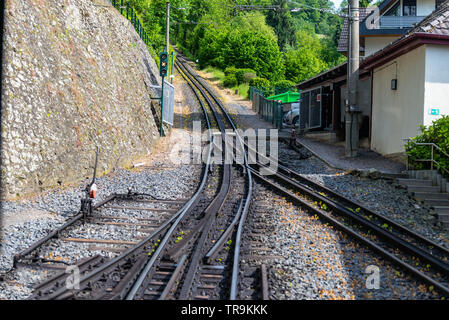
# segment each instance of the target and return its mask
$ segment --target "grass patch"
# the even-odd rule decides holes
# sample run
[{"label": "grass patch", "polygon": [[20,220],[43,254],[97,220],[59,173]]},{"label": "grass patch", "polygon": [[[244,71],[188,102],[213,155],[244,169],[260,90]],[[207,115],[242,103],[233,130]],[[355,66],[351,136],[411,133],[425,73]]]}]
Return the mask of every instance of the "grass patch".
[{"label": "grass patch", "polygon": [[225,77],[224,72],[216,68],[209,66],[202,71],[211,75],[213,77],[209,80],[215,81],[219,80],[221,84],[222,83]]},{"label": "grass patch", "polygon": [[243,83],[239,85],[236,87],[232,89],[237,90],[238,90],[238,95],[246,99],[250,98],[249,97],[249,84],[247,83]]},{"label": "grass patch", "polygon": [[[214,67],[209,66],[202,70],[202,72],[208,73],[209,80],[214,81],[219,81],[219,83],[222,87],[226,87],[223,84],[224,78],[225,80],[225,75],[223,71]],[[249,84],[247,83],[243,83],[241,84],[228,89],[232,90],[233,93],[235,93],[235,90],[238,90],[238,95],[242,97],[244,99],[248,99],[249,97]]]}]

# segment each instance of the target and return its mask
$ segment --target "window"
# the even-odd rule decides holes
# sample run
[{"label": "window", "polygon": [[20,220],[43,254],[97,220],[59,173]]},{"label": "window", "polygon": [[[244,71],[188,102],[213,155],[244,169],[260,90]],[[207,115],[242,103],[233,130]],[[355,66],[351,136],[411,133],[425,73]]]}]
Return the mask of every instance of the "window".
[{"label": "window", "polygon": [[416,0],[403,0],[403,16],[416,16]]}]

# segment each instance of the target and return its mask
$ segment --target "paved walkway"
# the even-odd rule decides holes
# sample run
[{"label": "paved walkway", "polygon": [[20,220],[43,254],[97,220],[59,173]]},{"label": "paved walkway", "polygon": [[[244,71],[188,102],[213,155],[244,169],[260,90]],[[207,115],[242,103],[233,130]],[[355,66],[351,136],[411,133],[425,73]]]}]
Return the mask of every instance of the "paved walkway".
[{"label": "paved walkway", "polygon": [[[380,172],[388,174],[398,174],[405,170],[405,165],[384,157],[377,153],[368,149],[360,149],[360,156],[355,158],[349,158],[345,157],[344,147],[317,141],[302,137],[298,137],[297,141],[330,166],[342,170],[367,170],[373,168]],[[270,129],[275,127],[272,124],[265,121],[255,111],[251,109],[251,103],[248,101],[240,101],[229,98],[227,102],[228,110],[233,114],[238,116],[236,120],[246,128],[261,128]],[[290,128],[287,127],[278,132],[279,137],[289,139],[290,135]]]},{"label": "paved walkway", "polygon": [[360,157],[352,158],[345,157],[345,151],[343,146],[340,146],[311,140],[304,137],[297,138],[297,142],[305,147],[329,165],[336,168],[344,170],[365,170],[373,168],[382,173],[400,173],[405,169],[405,165],[387,158],[369,149],[360,149]]}]

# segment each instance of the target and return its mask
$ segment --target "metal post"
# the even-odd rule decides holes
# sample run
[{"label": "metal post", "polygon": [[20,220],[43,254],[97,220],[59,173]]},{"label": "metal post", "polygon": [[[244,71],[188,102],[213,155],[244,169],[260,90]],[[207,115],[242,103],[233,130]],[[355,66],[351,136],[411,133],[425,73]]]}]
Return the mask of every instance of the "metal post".
[{"label": "metal post", "polygon": [[162,83],[161,100],[161,115],[160,120],[161,118],[160,125],[160,135],[162,138],[163,134],[163,112],[164,94],[164,76],[162,76]]},{"label": "metal post", "polygon": [[358,0],[350,0],[348,9],[349,11],[349,31],[350,31],[348,47],[348,66],[347,93],[346,116],[346,123],[345,154],[349,157],[354,157],[358,155],[359,134],[358,121],[359,111],[357,97],[358,91],[359,69],[359,13]]},{"label": "metal post", "polygon": [[166,52],[169,53],[169,27],[170,7],[170,3],[171,2],[167,1],[166,18]]},{"label": "metal post", "polygon": [[129,20],[129,6],[127,2],[126,5],[126,19]]},{"label": "metal post", "polygon": [[433,170],[434,152],[434,146],[432,143],[431,148],[431,170]]},{"label": "metal post", "polygon": [[121,0],[120,9],[120,14],[123,14],[123,10],[124,0]]},{"label": "metal post", "polygon": [[171,74],[170,79],[171,83],[173,83],[173,79],[172,74],[173,76],[174,62],[174,51],[172,51],[171,56]]}]

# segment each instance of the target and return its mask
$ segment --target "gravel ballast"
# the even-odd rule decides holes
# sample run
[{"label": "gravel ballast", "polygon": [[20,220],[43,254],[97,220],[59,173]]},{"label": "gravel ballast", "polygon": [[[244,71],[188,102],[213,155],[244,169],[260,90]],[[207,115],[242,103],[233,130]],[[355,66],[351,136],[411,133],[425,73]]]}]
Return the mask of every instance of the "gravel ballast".
[{"label": "gravel ballast", "polygon": [[[22,200],[1,202],[2,224],[0,231],[2,236],[0,247],[0,299],[26,299],[30,295],[35,284],[54,274],[54,271],[41,271],[28,268],[11,271],[13,256],[40,239],[78,213],[80,208],[80,200],[84,195],[83,189],[91,181],[89,177],[84,184],[49,190],[34,197]],[[189,199],[198,186],[202,168],[202,164],[175,164],[170,161],[170,156],[174,146],[185,139],[192,121],[200,118],[199,107],[185,88],[178,91],[176,97],[176,110],[181,114],[175,118],[175,127],[153,147],[151,154],[135,162],[138,166],[133,169],[121,169],[95,180],[99,190],[94,205],[113,193],[127,193],[129,189],[133,192],[147,194],[159,199]],[[61,236],[89,238],[128,240],[136,241],[135,236],[145,235],[133,227],[118,227],[87,224],[83,227],[81,223],[77,223]],[[89,250],[89,244],[83,243],[64,242],[58,239],[53,239],[43,246],[44,256],[51,253],[51,258],[57,257],[69,263],[99,253],[105,256],[114,257],[117,253]],[[154,213],[146,211],[116,210],[102,210],[101,214],[141,218],[158,217]],[[169,205],[157,203],[153,205],[158,208],[168,208]],[[152,207],[152,203],[144,203],[143,207]],[[125,222],[139,222],[136,220],[129,220]]]},{"label": "gravel ballast", "polygon": [[[275,247],[271,254],[285,257],[272,263],[269,279],[272,299],[430,299],[439,298],[429,288],[403,272],[371,251],[355,242],[346,235],[320,221],[294,204],[287,202],[267,189],[266,196],[271,203],[270,225],[274,227],[274,232],[266,237],[266,245]],[[448,233],[438,226],[430,210],[411,198],[406,191],[398,187],[390,180],[372,179],[354,174],[353,170],[343,171],[332,168],[302,147],[300,155],[280,142],[278,158],[290,168],[323,185],[338,192],[378,213],[382,214],[411,229],[447,247],[449,243]],[[226,96],[228,110],[241,128],[274,128],[271,124],[264,121],[251,108],[250,102],[240,103],[240,98],[219,90],[215,84],[210,84],[217,90]],[[378,266],[380,274],[380,289],[368,289],[365,284],[369,274],[365,272],[367,266]],[[362,168],[375,167],[377,160],[384,169],[386,161],[380,157],[376,159],[370,157],[369,161],[357,164]]]}]

